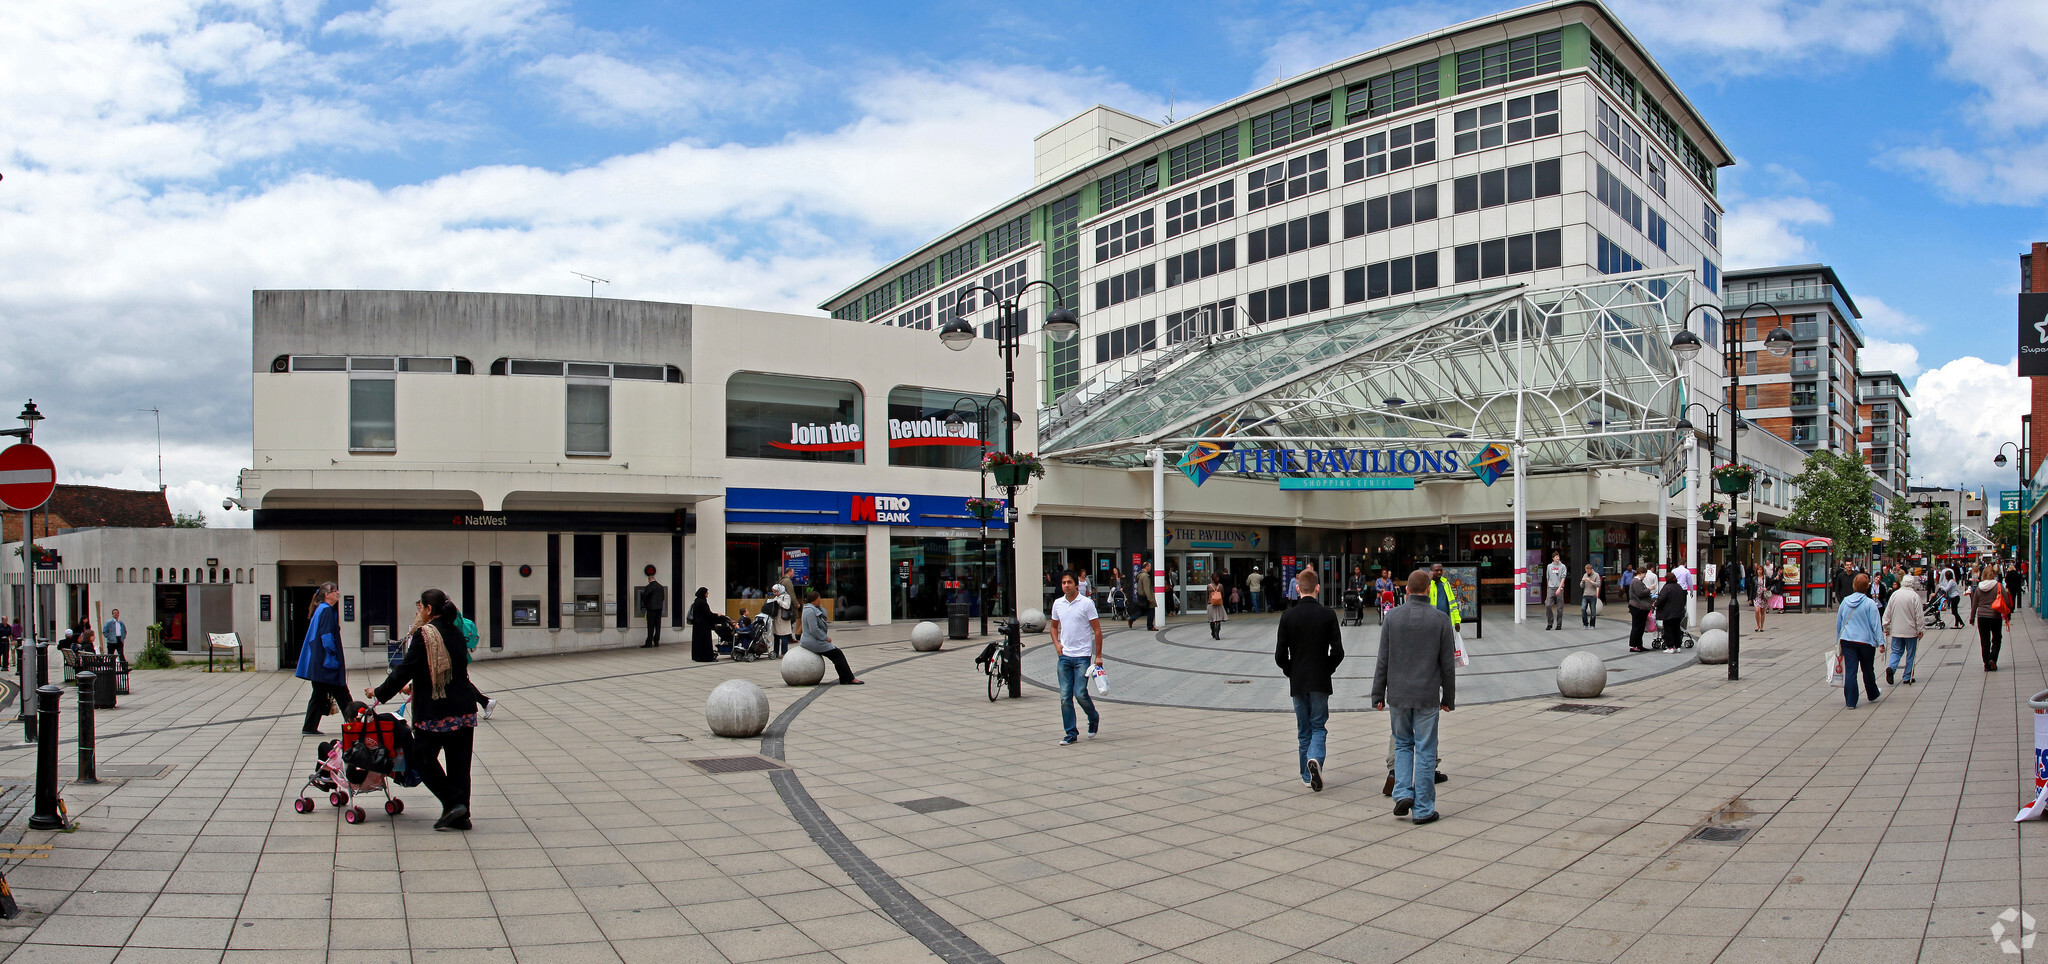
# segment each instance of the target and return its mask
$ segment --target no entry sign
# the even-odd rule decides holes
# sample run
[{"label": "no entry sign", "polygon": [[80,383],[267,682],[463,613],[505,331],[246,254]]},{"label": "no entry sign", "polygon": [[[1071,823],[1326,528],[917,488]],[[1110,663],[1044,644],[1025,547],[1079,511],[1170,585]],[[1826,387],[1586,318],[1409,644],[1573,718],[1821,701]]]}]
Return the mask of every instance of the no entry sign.
[{"label": "no entry sign", "polygon": [[46,451],[32,444],[19,443],[0,451],[0,506],[17,511],[27,511],[39,508],[50,498],[55,486],[55,465]]}]

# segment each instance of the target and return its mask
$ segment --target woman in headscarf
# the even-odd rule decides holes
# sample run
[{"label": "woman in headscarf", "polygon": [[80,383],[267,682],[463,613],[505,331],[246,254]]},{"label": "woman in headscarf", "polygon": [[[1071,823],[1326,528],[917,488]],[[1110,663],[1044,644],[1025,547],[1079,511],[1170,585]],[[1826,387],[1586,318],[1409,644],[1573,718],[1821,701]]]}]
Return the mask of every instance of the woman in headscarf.
[{"label": "woman in headscarf", "polygon": [[692,660],[700,662],[714,662],[717,658],[714,642],[715,618],[708,604],[708,588],[700,587],[696,592],[687,617],[692,633]]},{"label": "woman in headscarf", "polygon": [[444,807],[434,827],[438,831],[465,831],[470,829],[470,772],[479,697],[468,679],[465,639],[455,623],[458,611],[443,591],[429,588],[421,593],[403,662],[392,669],[384,683],[365,692],[379,703],[391,700],[400,690],[410,688],[413,740],[407,762]]}]

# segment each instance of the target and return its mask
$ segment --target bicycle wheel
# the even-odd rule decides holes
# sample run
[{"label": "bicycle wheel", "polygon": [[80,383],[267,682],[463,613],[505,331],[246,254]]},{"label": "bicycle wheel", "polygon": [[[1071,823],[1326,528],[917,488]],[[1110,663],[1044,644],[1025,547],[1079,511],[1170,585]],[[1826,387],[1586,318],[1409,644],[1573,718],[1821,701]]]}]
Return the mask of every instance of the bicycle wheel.
[{"label": "bicycle wheel", "polygon": [[998,698],[1003,679],[1005,675],[1001,669],[1003,658],[999,655],[987,664],[988,696],[989,702],[996,702]]}]

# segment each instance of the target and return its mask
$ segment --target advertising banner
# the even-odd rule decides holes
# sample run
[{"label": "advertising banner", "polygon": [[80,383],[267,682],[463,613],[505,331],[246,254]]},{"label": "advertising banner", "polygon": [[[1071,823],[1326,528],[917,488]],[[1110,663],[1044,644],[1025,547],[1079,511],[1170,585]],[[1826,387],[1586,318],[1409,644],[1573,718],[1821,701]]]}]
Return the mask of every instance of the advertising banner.
[{"label": "advertising banner", "polygon": [[730,377],[727,388],[727,456],[732,457],[860,464],[864,462],[861,391],[855,382],[742,372]]},{"label": "advertising banner", "polygon": [[2023,293],[2018,296],[2018,375],[2022,377],[2037,376],[2048,376],[2048,293]]},{"label": "advertising banner", "polygon": [[888,398],[888,464],[979,471],[985,431],[988,451],[1006,451],[1003,411],[999,402],[991,406],[992,397],[947,390],[900,386],[892,390]]}]

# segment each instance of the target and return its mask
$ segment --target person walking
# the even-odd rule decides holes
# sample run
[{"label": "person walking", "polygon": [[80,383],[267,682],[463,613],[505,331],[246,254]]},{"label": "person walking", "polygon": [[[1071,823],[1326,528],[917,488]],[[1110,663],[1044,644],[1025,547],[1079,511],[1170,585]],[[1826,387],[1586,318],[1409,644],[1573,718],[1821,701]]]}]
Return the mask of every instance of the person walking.
[{"label": "person walking", "polygon": [[111,617],[103,627],[102,637],[109,653],[117,656],[121,663],[126,663],[125,644],[128,632],[120,614],[120,610],[116,608],[111,610]]},{"label": "person walking", "polygon": [[1099,670],[1103,661],[1103,639],[1098,614],[1092,599],[1078,593],[1078,579],[1070,572],[1061,577],[1062,597],[1053,602],[1049,631],[1059,649],[1056,675],[1064,733],[1059,745],[1063,747],[1075,744],[1079,737],[1074,705],[1078,701],[1088,720],[1088,737],[1094,740],[1100,728],[1100,716],[1088,691],[1086,675],[1091,666]]},{"label": "person walking", "polygon": [[770,617],[771,634],[773,638],[773,651],[775,658],[782,659],[795,639],[800,627],[801,613],[785,585],[777,584],[771,587],[770,598],[764,603],[762,612]]},{"label": "person walking", "polygon": [[714,638],[716,617],[708,605],[708,587],[700,587],[695,593],[694,599],[686,616],[692,635],[692,660],[699,662],[712,662],[717,660]]},{"label": "person walking", "polygon": [[1881,694],[1876,682],[1875,657],[1884,647],[1884,630],[1878,604],[1870,598],[1871,580],[1867,574],[1858,573],[1852,577],[1849,594],[1837,606],[1836,636],[1839,642],[1844,663],[1844,682],[1846,706],[1852,710],[1858,706],[1858,680],[1859,672],[1868,700],[1874,703]]},{"label": "person walking", "polygon": [[1388,615],[1381,630],[1372,691],[1373,709],[1388,711],[1395,745],[1394,815],[1412,814],[1414,824],[1432,823],[1440,817],[1435,806],[1435,770],[1438,757],[1438,714],[1455,710],[1455,630],[1449,617],[1426,601],[1433,579],[1431,573],[1417,568],[1408,578],[1408,600]]},{"label": "person walking", "polygon": [[1413,579],[1409,581],[1409,592],[1426,591],[1426,598],[1430,606],[1445,614],[1451,623],[1454,633],[1460,630],[1462,623],[1461,603],[1457,592],[1450,582],[1441,563],[1434,563],[1428,571],[1428,578],[1425,590],[1417,590],[1413,584]]},{"label": "person walking", "polygon": [[15,636],[15,627],[12,621],[4,617],[0,617],[0,672],[8,669]]},{"label": "person walking", "polygon": [[1259,568],[1255,567],[1251,573],[1246,577],[1246,587],[1250,597],[1251,612],[1256,613],[1265,613],[1264,600],[1262,589],[1265,577]]},{"label": "person walking", "polygon": [[1903,668],[1902,680],[1905,685],[1915,684],[1913,670],[1918,643],[1924,632],[1923,605],[1918,593],[1918,578],[1906,573],[1892,592],[1889,600],[1883,604],[1883,632],[1890,642],[1891,652],[1885,675],[1887,686],[1897,682],[1898,671]]},{"label": "person walking", "polygon": [[837,673],[838,682],[843,685],[861,685],[865,682],[855,677],[843,652],[831,641],[829,633],[829,619],[820,602],[822,598],[818,590],[812,589],[807,592],[801,615],[801,634],[797,642],[802,648],[819,654],[831,662]]},{"label": "person walking", "polygon": [[1227,619],[1227,612],[1224,585],[1220,576],[1212,574],[1208,585],[1207,604],[1207,613],[1212,639],[1219,640],[1222,626]]},{"label": "person walking", "polygon": [[429,587],[421,593],[402,663],[392,668],[383,683],[364,692],[377,702],[387,702],[409,686],[411,695],[412,744],[406,762],[441,803],[444,811],[432,828],[438,831],[466,831],[472,828],[470,812],[471,772],[479,697],[468,678],[464,638],[454,622],[459,612],[443,591]]},{"label": "person walking", "polygon": [[1597,627],[1598,606],[1602,593],[1602,577],[1589,562],[1585,567],[1580,580],[1582,597],[1581,599],[1582,627]]},{"label": "person walking", "polygon": [[339,588],[329,581],[316,590],[299,656],[296,677],[310,682],[312,686],[301,734],[319,735],[321,718],[331,712],[345,711],[351,702],[346,686],[346,672],[338,618]]},{"label": "person walking", "polygon": [[1558,630],[1562,628],[1562,623],[1568,568],[1561,558],[1561,554],[1553,551],[1549,565],[1545,567],[1545,598],[1546,630]]},{"label": "person walking", "polygon": [[1888,606],[1890,599],[1897,589],[1900,583],[1898,567],[1894,566],[1887,566],[1882,568],[1878,584],[1879,593],[1878,600],[1881,606]]},{"label": "person walking", "polygon": [[[1128,614],[1127,629],[1132,628],[1141,610],[1149,632],[1156,631],[1152,571],[1150,563],[1141,566],[1137,576],[1133,581],[1133,596],[1136,608]],[[1056,597],[1054,605],[1059,603]]]},{"label": "person walking", "polygon": [[647,637],[641,648],[657,647],[660,643],[661,622],[666,610],[667,593],[665,588],[657,579],[653,573],[648,573],[647,583],[639,591],[639,601],[646,623]]},{"label": "person walking", "polygon": [[1752,589],[1751,600],[1754,615],[1755,625],[1754,632],[1763,632],[1770,601],[1776,590],[1778,576],[1774,572],[1766,570],[1760,574],[1761,582]]},{"label": "person walking", "polygon": [[1631,617],[1630,652],[1645,652],[1644,639],[1654,604],[1654,600],[1647,574],[1647,566],[1639,562],[1630,583],[1627,597]]},{"label": "person walking", "polygon": [[1344,658],[1339,617],[1316,598],[1320,583],[1312,570],[1300,575],[1301,601],[1282,615],[1276,634],[1275,662],[1287,678],[1297,721],[1298,767],[1303,784],[1318,793],[1324,788],[1323,764],[1326,759],[1328,704],[1333,691],[1332,674]]},{"label": "person walking", "polygon": [[1657,592],[1654,600],[1655,618],[1659,621],[1662,631],[1662,645],[1666,654],[1677,654],[1681,650],[1683,623],[1686,613],[1687,595],[1677,579],[1665,579]]},{"label": "person walking", "polygon": [[1971,619],[1978,631],[1980,639],[1980,650],[1985,672],[1995,672],[2002,647],[2003,619],[1996,606],[2003,593],[2003,587],[1992,570],[1981,566],[1968,592],[1971,609]]},{"label": "person walking", "polygon": [[2005,615],[2006,628],[2010,630],[2012,615],[2022,607],[2021,597],[2025,580],[2023,572],[2017,564],[2007,564],[2003,578],[2010,610]]}]

